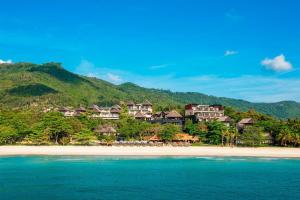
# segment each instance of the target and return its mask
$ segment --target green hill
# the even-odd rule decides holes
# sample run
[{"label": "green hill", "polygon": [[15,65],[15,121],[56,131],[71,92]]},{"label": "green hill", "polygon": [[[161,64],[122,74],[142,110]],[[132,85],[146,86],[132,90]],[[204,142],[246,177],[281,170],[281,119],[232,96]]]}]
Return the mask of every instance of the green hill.
[{"label": "green hill", "polygon": [[293,118],[300,117],[300,103],[292,101],[284,101],[276,103],[252,103],[247,101],[221,97],[209,96],[204,94],[192,92],[172,92],[167,90],[151,89],[141,87],[131,83],[125,83],[120,85],[116,85],[99,79],[86,77],[77,75],[66,70],[58,63],[49,63],[40,65],[28,63],[18,63],[14,64],[0,64],[0,106],[10,108],[32,106],[44,106],[53,105],[57,106],[68,105],[76,106],[81,105],[89,105],[93,103],[108,105],[130,100],[137,101],[142,101],[146,99],[150,100],[157,109],[173,106],[178,107],[188,103],[217,104],[221,104],[227,106],[231,106],[239,110],[255,109],[257,111],[281,118]]}]

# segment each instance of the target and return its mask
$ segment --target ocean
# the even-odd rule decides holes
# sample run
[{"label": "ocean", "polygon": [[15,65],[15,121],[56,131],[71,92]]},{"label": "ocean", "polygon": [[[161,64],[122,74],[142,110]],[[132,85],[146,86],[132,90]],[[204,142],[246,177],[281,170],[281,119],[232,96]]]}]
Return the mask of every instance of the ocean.
[{"label": "ocean", "polygon": [[0,200],[118,200],[132,200],[136,199],[147,200],[158,200],[169,199],[175,200],[198,199],[204,200],[219,199],[226,200],[235,199],[300,199],[300,159],[250,158],[217,158],[195,157],[121,157],[45,156],[25,156],[23,157],[0,157]]}]

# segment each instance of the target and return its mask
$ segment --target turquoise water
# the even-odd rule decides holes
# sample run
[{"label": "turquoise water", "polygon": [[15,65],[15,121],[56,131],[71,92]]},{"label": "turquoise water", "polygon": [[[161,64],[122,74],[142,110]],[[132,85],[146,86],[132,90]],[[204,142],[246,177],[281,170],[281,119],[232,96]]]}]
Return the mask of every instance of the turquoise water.
[{"label": "turquoise water", "polygon": [[231,199],[300,199],[300,160],[290,159],[231,158],[154,158],[78,157],[48,157],[42,156],[40,157],[0,157],[0,200],[7,200],[73,200],[120,199],[125,200],[142,199],[170,199],[174,200],[195,199],[220,199],[224,200]]}]

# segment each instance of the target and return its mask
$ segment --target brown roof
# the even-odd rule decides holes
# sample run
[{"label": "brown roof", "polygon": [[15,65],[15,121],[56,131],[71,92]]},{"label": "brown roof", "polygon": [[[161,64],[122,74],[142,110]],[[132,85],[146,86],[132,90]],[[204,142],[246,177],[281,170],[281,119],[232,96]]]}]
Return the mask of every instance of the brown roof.
[{"label": "brown roof", "polygon": [[96,112],[100,111],[99,110],[99,106],[98,106],[94,104],[95,105],[90,106],[89,109],[91,109]]},{"label": "brown roof", "polygon": [[168,112],[168,114],[164,117],[169,118],[182,118],[182,114],[181,116],[177,111],[173,110],[174,111]]},{"label": "brown roof", "polygon": [[241,120],[240,120],[239,124],[254,124],[254,120],[251,118],[245,118]]},{"label": "brown roof", "polygon": [[231,120],[231,118],[227,116],[222,116],[223,117],[219,117],[217,120],[217,121],[224,122],[230,122]]},{"label": "brown roof", "polygon": [[110,111],[112,113],[120,113],[120,110],[116,108],[111,108]]},{"label": "brown roof", "polygon": [[145,118],[145,115],[140,112],[139,112],[135,114],[135,118]]},{"label": "brown roof", "polygon": [[156,112],[153,116],[157,118],[163,118],[165,116],[165,112],[161,111],[160,112]]}]

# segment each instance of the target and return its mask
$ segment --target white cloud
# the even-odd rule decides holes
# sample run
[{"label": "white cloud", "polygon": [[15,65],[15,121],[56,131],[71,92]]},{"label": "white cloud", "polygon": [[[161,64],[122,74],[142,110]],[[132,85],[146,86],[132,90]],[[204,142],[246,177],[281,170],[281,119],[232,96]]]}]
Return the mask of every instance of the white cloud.
[{"label": "white cloud", "polygon": [[265,58],[261,63],[266,69],[273,70],[277,72],[286,71],[288,71],[292,69],[293,67],[291,63],[285,60],[285,56],[282,54],[272,59],[269,58]]},{"label": "white cloud", "polygon": [[122,74],[126,72],[115,70],[111,68],[103,67],[99,67],[95,66],[95,64],[87,60],[81,60],[81,61],[78,67],[76,67],[75,72],[82,75],[89,77],[94,77],[108,81],[115,83],[119,83],[123,82],[123,80],[119,74]]},{"label": "white cloud", "polygon": [[108,79],[112,81],[113,82],[121,82],[122,80],[120,76],[115,74],[109,73],[107,73],[107,75]]},{"label": "white cloud", "polygon": [[0,59],[0,64],[12,64],[13,63],[12,60],[4,60]]},{"label": "white cloud", "polygon": [[224,56],[228,56],[238,54],[238,52],[236,51],[230,50],[226,50],[224,54]]},{"label": "white cloud", "polygon": [[81,60],[80,64],[79,65],[76,69],[78,71],[80,72],[78,73],[83,72],[93,73],[93,71],[92,71],[95,67],[95,65],[91,62],[87,60]]}]

